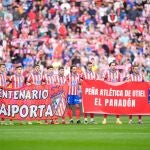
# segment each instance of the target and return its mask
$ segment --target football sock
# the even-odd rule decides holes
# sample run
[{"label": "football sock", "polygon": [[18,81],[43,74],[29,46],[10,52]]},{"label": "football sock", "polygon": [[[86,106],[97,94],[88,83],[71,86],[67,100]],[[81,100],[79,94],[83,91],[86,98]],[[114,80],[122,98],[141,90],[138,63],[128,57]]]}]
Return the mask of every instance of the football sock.
[{"label": "football sock", "polygon": [[80,108],[76,108],[76,119],[79,120],[80,118]]},{"label": "football sock", "polygon": [[72,108],[71,110],[69,107],[68,112],[69,119],[72,119]]}]

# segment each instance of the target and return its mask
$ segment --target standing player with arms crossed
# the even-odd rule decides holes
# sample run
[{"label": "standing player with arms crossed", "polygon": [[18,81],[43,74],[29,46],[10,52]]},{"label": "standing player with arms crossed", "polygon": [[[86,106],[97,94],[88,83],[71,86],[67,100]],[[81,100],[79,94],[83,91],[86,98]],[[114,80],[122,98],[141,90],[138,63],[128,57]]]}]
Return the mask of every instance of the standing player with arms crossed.
[{"label": "standing player with arms crossed", "polygon": [[[122,81],[121,80],[121,75],[117,69],[116,68],[116,61],[115,63],[114,61],[110,63],[109,66],[110,67],[109,70],[106,71],[103,76],[104,81],[110,82],[114,83]],[[117,118],[116,123],[117,124],[122,124],[122,122],[120,120],[120,115],[116,115],[116,120]],[[107,124],[107,121],[106,120],[108,115],[106,114],[104,114],[104,121],[103,119],[102,124]]]},{"label": "standing player with arms crossed", "polygon": [[[139,71],[138,65],[136,64],[132,66],[132,69],[131,74],[127,75],[127,80],[131,82],[144,82],[144,77],[142,73],[140,72]],[[140,124],[144,123],[142,121],[142,116],[140,115],[138,115],[138,123]],[[129,115],[129,124],[132,124],[133,123],[132,116],[133,115]]]},{"label": "standing player with arms crossed", "polygon": [[70,121],[71,125],[73,122],[73,118],[72,107],[75,106],[75,110],[76,114],[77,124],[80,124],[81,123],[80,118],[80,106],[79,104],[81,103],[79,94],[80,90],[79,92],[80,80],[81,76],[77,73],[77,67],[73,65],[70,68],[70,73],[67,77],[67,81],[69,86],[68,95],[68,114]]},{"label": "standing player with arms crossed", "polygon": [[[56,82],[55,80],[57,80],[55,78],[56,76],[53,71],[54,71],[54,69],[52,65],[51,65],[47,67],[47,73],[43,75],[43,79],[42,80],[43,84],[50,85],[50,86],[54,86]],[[55,119],[52,118],[51,124],[59,124],[58,119],[57,117],[54,117]],[[48,124],[48,122],[49,121],[45,120],[45,124]]]},{"label": "standing player with arms crossed", "polygon": [[[64,67],[59,67],[58,69],[59,71],[57,76],[56,74],[55,80],[57,85],[62,85],[67,84],[67,82],[66,78],[64,74]],[[65,113],[62,117],[62,124],[66,124],[65,117]]]},{"label": "standing player with arms crossed", "polygon": [[[33,70],[33,72],[29,74],[29,75],[26,82],[27,85],[33,85],[31,84],[36,85],[41,85],[42,83],[42,74],[40,69],[40,65],[39,64],[35,64]],[[43,124],[43,122],[38,120],[38,122],[36,123]],[[33,123],[29,121],[28,124],[32,124]]]},{"label": "standing player with arms crossed", "polygon": [[[93,64],[91,63],[93,62],[87,62],[87,68],[85,72],[83,73],[82,78],[83,80],[87,79],[85,80],[98,80],[98,74],[92,71]],[[92,124],[96,123],[94,121],[94,114],[92,113],[90,113],[90,123]],[[87,124],[88,123],[87,116],[89,114],[85,113],[84,114],[84,124]]]},{"label": "standing player with arms crossed", "polygon": [[[23,86],[25,83],[25,79],[22,73],[22,69],[23,70],[21,65],[17,65],[15,69],[15,73],[10,77],[10,80],[9,80],[12,85],[12,86],[14,89],[23,87]],[[11,119],[10,123],[12,126],[13,123]],[[21,124],[24,124],[22,121]]]}]

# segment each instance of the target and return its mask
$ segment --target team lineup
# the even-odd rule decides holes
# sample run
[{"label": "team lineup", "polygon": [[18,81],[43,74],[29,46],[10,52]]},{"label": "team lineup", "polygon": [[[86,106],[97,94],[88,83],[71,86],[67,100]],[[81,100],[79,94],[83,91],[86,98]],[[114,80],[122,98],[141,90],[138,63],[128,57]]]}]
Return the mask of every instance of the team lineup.
[{"label": "team lineup", "polygon": [[[82,81],[87,80],[100,80],[112,83],[111,84],[125,81],[136,82],[144,82],[144,78],[143,74],[138,71],[138,65],[133,65],[130,73],[125,73],[127,74],[122,73],[117,69],[117,65],[115,61],[112,61],[109,65],[109,69],[104,72],[100,76],[98,72],[93,71],[92,66],[93,68],[93,62],[88,62],[85,70],[79,73],[76,66],[72,65],[70,68],[70,73],[67,75],[64,74],[64,67],[59,67],[57,75],[56,73],[55,75],[53,66],[48,66],[45,72],[42,72],[38,63],[34,65],[33,71],[26,76],[25,76],[23,72],[23,68],[21,65],[17,65],[15,68],[14,74],[8,76],[7,73],[5,64],[1,63],[0,66],[0,87],[11,87],[15,89],[23,87],[25,85],[29,86],[32,85],[61,85],[68,84],[67,101],[67,108],[65,114],[61,117],[62,124],[66,124],[66,118],[68,115],[70,124],[74,123],[73,116],[73,107],[75,107],[76,124],[80,124],[81,123],[80,119],[81,113],[80,105],[82,101],[82,95],[81,91],[82,87]],[[27,92],[23,91],[18,95],[17,90],[12,95],[12,91],[0,91],[0,97],[2,98],[6,96],[11,99],[11,95],[15,99],[26,99]],[[42,89],[44,90],[39,93],[35,90],[33,91],[31,96],[27,97],[29,99],[36,98],[40,99],[39,96],[44,99],[48,95],[46,90]],[[94,113],[90,113],[90,122],[88,122],[88,114],[83,112],[84,124],[90,123],[94,124],[96,123],[94,119]],[[99,92],[101,93],[99,94],[112,96],[117,95],[117,96],[122,94],[121,91],[113,91],[109,92],[109,91],[104,90]],[[118,103],[112,99],[108,100],[104,100],[107,107],[111,102],[115,105],[121,105],[119,104],[125,105],[123,101]],[[135,107],[135,102],[130,100],[125,104],[131,107]],[[116,115],[116,124],[122,124],[122,121],[120,119],[120,115]],[[86,93],[95,95],[97,92],[90,89],[86,89]],[[107,124],[107,119],[108,115],[104,113],[104,118],[101,124]],[[53,119],[51,121],[52,124],[59,124],[58,117],[56,117]],[[142,116],[138,114],[138,123],[142,125]],[[4,118],[1,118],[1,124],[3,125],[7,124]],[[129,123],[132,124],[132,115],[129,115]],[[135,91],[135,95],[139,95],[141,96],[145,93],[140,93]],[[15,124],[10,118],[10,125]],[[38,120],[38,123],[42,124],[42,121]],[[45,120],[45,124],[48,124],[48,120]],[[28,124],[32,124],[32,122],[28,120]],[[95,101],[100,104],[100,100]]]}]

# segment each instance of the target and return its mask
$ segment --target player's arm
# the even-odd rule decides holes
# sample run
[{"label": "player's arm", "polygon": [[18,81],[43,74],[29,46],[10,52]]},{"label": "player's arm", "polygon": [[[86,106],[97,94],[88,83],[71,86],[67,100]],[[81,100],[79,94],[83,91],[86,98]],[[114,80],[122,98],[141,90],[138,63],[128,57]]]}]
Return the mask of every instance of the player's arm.
[{"label": "player's arm", "polygon": [[146,80],[144,74],[142,74],[142,82],[146,82]]},{"label": "player's arm", "polygon": [[11,76],[7,76],[7,87],[12,87],[12,85],[14,78],[12,74]]},{"label": "player's arm", "polygon": [[27,79],[26,83],[28,86],[31,85],[32,81],[33,81],[32,76],[31,74],[30,74]]},{"label": "player's arm", "polygon": [[125,81],[130,82],[131,82],[131,78],[130,74],[127,74],[125,78]]},{"label": "player's arm", "polygon": [[85,74],[83,73],[82,72],[79,76],[80,80],[79,78],[79,84],[80,86],[85,79]]},{"label": "player's arm", "polygon": [[96,73],[96,77],[95,80],[101,80],[100,75],[101,74]]},{"label": "player's arm", "polygon": [[58,75],[54,75],[54,79],[53,77],[54,81],[53,80],[54,85],[60,85],[59,81],[57,80],[59,80],[58,77],[59,79]]},{"label": "player's arm", "polygon": [[11,80],[12,76],[8,76],[7,74],[6,79],[6,81],[7,85],[11,83]]},{"label": "player's arm", "polygon": [[107,72],[103,72],[102,76],[102,80],[107,81],[108,77],[108,73]]},{"label": "player's arm", "polygon": [[46,74],[43,74],[42,77],[42,85],[45,85],[46,83]]},{"label": "player's arm", "polygon": [[25,86],[26,84],[26,79],[24,75],[23,76],[23,82],[22,86]]}]

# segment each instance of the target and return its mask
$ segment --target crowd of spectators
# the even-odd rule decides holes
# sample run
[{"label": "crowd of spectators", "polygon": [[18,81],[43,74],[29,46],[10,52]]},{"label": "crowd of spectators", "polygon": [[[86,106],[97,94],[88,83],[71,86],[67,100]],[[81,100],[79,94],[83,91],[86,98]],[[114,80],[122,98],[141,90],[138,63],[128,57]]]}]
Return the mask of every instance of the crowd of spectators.
[{"label": "crowd of spectators", "polygon": [[88,61],[92,61],[94,65],[94,71],[103,72],[103,70],[108,68],[109,63],[114,60],[119,64],[118,68],[128,72],[133,64],[137,63],[140,67],[141,71],[145,74],[146,79],[150,81],[150,0],[0,0],[0,61],[6,63],[8,73],[11,74],[15,65],[19,63],[23,65],[25,72],[28,73],[36,62],[40,63],[40,64],[43,69],[48,65],[52,65],[56,68],[64,64],[66,73],[71,64],[77,65],[79,68],[83,69]]}]

